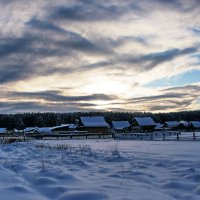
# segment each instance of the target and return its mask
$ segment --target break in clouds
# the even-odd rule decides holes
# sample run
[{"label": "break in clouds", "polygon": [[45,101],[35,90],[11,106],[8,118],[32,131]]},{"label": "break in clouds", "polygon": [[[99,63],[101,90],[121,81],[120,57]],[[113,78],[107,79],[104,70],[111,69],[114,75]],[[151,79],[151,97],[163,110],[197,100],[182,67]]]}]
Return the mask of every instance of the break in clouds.
[{"label": "break in clouds", "polygon": [[[177,0],[166,1],[162,0],[145,1],[127,0],[100,1],[90,0],[59,0],[55,1],[51,0],[41,1],[37,0],[28,2],[24,0],[0,0],[0,24],[1,28],[0,37],[0,82],[1,86],[0,111],[4,113],[39,111],[55,111],[62,112],[103,110],[140,111],[175,111],[199,109],[200,80],[193,79],[192,73],[200,73],[200,56],[199,52],[200,46],[199,42],[200,38],[200,2],[196,0],[187,1]],[[152,83],[157,81],[158,84],[152,86]],[[168,84],[161,85],[162,81]]]}]

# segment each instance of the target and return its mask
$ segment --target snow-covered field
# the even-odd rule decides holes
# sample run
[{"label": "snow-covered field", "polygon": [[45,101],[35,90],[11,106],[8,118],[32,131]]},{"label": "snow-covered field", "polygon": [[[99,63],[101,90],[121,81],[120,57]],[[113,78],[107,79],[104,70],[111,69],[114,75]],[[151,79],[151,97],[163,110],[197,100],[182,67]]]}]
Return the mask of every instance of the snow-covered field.
[{"label": "snow-covered field", "polygon": [[195,141],[191,142],[169,141],[146,141],[104,140],[61,140],[59,141],[33,141],[25,143],[20,143],[1,145],[0,150],[0,200],[45,200],[49,199],[56,200],[133,200],[171,200],[175,199],[188,200],[200,200],[200,143]]}]

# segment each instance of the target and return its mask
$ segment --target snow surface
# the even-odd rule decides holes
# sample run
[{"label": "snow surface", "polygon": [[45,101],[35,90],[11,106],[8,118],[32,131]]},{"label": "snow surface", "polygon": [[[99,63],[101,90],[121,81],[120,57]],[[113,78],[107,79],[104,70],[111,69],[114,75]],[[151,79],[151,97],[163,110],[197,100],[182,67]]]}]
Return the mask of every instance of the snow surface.
[{"label": "snow surface", "polygon": [[200,142],[160,141],[144,141],[122,140],[110,140],[81,140],[33,141],[25,143],[20,143],[1,145],[0,150],[0,200],[85,200],[167,200],[200,200],[200,161],[199,157],[200,147]]}]

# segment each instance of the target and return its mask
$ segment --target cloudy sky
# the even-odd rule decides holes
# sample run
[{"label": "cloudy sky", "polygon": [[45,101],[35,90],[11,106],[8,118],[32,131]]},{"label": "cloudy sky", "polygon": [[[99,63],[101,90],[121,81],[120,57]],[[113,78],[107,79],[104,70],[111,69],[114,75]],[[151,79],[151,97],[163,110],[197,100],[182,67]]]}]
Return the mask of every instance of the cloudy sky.
[{"label": "cloudy sky", "polygon": [[0,85],[1,89],[0,102],[0,112],[4,113],[53,111],[62,112],[106,110],[110,111],[142,111],[163,112],[200,109],[200,0],[194,0],[108,0],[35,0],[31,1],[23,0],[0,0]]}]

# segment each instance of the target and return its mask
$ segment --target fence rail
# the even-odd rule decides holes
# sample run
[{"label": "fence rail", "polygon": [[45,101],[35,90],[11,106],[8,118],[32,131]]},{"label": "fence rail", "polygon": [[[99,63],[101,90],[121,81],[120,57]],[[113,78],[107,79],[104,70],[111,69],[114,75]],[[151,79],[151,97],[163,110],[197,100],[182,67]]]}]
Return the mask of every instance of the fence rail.
[{"label": "fence rail", "polygon": [[148,140],[161,141],[159,140],[166,141],[200,141],[200,132],[184,132],[172,131],[168,132],[164,131],[166,132],[161,132],[143,133],[121,133],[115,134],[115,138],[118,139],[124,139],[141,140]]}]

